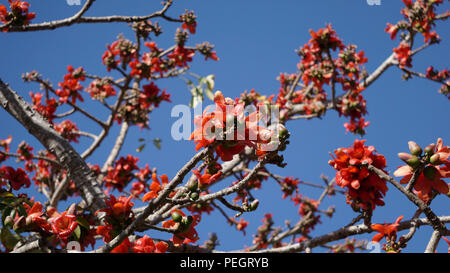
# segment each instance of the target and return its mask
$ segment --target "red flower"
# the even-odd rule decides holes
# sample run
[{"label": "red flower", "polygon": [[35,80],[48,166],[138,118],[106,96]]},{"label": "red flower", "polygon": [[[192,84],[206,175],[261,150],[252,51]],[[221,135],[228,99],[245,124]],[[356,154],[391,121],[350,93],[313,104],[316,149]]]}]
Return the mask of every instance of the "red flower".
[{"label": "red flower", "polygon": [[389,243],[390,241],[395,242],[396,240],[397,232],[397,228],[399,224],[399,223],[403,218],[403,216],[399,216],[395,222],[396,223],[381,225],[383,224],[372,224],[371,227],[374,230],[379,232],[379,234],[376,234],[372,239],[373,242],[378,242],[384,237],[386,237],[386,239]]},{"label": "red flower", "polygon": [[[29,13],[28,9],[30,5],[28,2],[24,1],[14,0],[16,1],[8,0],[10,7],[10,11],[9,13],[4,5],[0,5],[0,21],[4,23],[10,23],[15,26],[20,26],[29,24],[31,20],[35,18],[35,13]],[[7,28],[3,30],[7,32]]]},{"label": "red flower", "polygon": [[401,68],[406,66],[407,67],[412,67],[411,60],[412,62],[411,55],[411,50],[410,46],[406,43],[404,43],[402,42],[398,47],[393,49],[394,53],[395,52],[397,60],[399,61],[399,65]]},{"label": "red flower", "polygon": [[365,128],[370,125],[370,122],[369,121],[365,121],[365,118],[363,117],[355,119],[351,118],[350,123],[344,123],[344,127],[346,128],[346,132],[350,132],[356,134],[364,135],[365,133]]},{"label": "red flower", "polygon": [[116,92],[114,88],[105,80],[101,80],[95,79],[96,80],[92,81],[88,88],[86,88],[86,91],[90,93],[90,94],[93,99],[102,100],[109,97],[117,95],[116,94]]},{"label": "red flower", "polygon": [[236,229],[243,232],[244,236],[246,235],[245,227],[246,228],[248,226],[249,222],[244,220],[242,217],[239,222],[236,223]]},{"label": "red flower", "polygon": [[61,214],[55,211],[49,211],[51,218],[48,219],[48,221],[51,225],[52,230],[55,235],[59,238],[64,240],[68,238],[74,231],[78,227],[78,223],[75,215],[73,215],[75,207],[73,204],[68,211],[65,211]]},{"label": "red flower", "polygon": [[155,245],[152,239],[146,235],[145,236],[137,240],[133,243],[132,249],[134,253],[164,253],[166,252],[168,248],[168,244],[162,241],[159,242]]},{"label": "red flower", "polygon": [[57,84],[62,88],[55,91],[59,97],[59,101],[63,103],[67,103],[68,99],[71,98],[71,104],[75,104],[77,99],[83,102],[84,100],[80,93],[78,91],[82,90],[84,86],[81,86],[80,81],[85,81],[85,73],[82,67],[75,69],[69,65],[67,69],[69,73],[64,76],[64,81]]},{"label": "red flower", "polygon": [[79,134],[76,134],[79,130],[75,123],[69,120],[66,120],[54,126],[55,130],[64,138],[70,142],[72,141],[76,143],[78,143]]},{"label": "red flower", "polygon": [[45,105],[41,103],[43,95],[42,93],[35,93],[31,92],[28,94],[30,94],[32,101],[33,105],[33,109],[34,109],[38,112],[51,123],[52,123],[53,119],[54,119],[56,110],[58,106],[58,102],[53,98],[51,98],[45,101]]},{"label": "red flower", "polygon": [[107,176],[105,178],[105,186],[115,188],[121,192],[128,184],[134,177],[133,171],[139,169],[136,164],[139,159],[129,155],[126,158],[122,157],[116,161],[114,167],[110,166],[108,170]]},{"label": "red flower", "polygon": [[146,202],[147,201],[151,199],[153,199],[157,197],[159,192],[169,183],[168,178],[166,174],[161,175],[160,178],[162,182],[162,186],[155,172],[152,175],[152,184],[150,185],[150,189],[151,191],[147,193],[143,196],[142,201]]},{"label": "red flower", "polygon": [[97,213],[101,212],[105,212],[108,216],[112,217],[120,221],[128,219],[132,219],[134,215],[131,209],[132,209],[134,203],[130,202],[132,198],[132,195],[127,198],[123,196],[119,197],[119,199],[116,199],[114,195],[110,195],[109,198],[106,198],[105,201],[107,208],[102,209],[98,211],[97,212]]},{"label": "red flower", "polygon": [[187,244],[193,242],[195,242],[199,240],[198,234],[195,228],[201,219],[201,215],[195,215],[186,217],[186,215],[180,210],[176,210],[171,213],[175,212],[179,213],[182,217],[181,222],[175,222],[173,219],[163,222],[163,228],[172,228],[179,232],[174,234],[172,240],[175,245],[182,244]]},{"label": "red flower", "polygon": [[190,12],[189,13],[186,9],[185,14],[181,15],[180,18],[183,22],[182,27],[184,29],[188,29],[191,34],[195,34],[196,30],[197,22],[195,21],[196,17],[192,11]]},{"label": "red flower", "polygon": [[[121,64],[122,69],[126,69],[126,66],[131,62],[135,60],[137,52],[136,51],[136,47],[131,41],[127,40],[120,36],[117,41],[113,42],[111,45],[107,45],[107,51],[105,51],[102,57],[103,63],[107,68],[108,73],[112,69],[116,69]],[[115,59],[118,55],[119,59]]]},{"label": "red flower", "polygon": [[159,107],[159,104],[163,101],[171,102],[170,101],[170,94],[166,93],[166,90],[163,90],[161,94],[158,94],[162,91],[153,83],[155,82],[151,82],[151,83],[143,86],[143,90],[139,95],[139,103],[141,108],[148,108],[152,105],[156,106],[154,107]]},{"label": "red flower", "polygon": [[172,60],[175,65],[181,67],[186,67],[188,64],[188,62],[192,62],[192,58],[195,54],[195,51],[190,49],[186,49],[185,47],[178,45],[171,53],[167,55],[168,58]]},{"label": "red flower", "polygon": [[347,186],[347,203],[350,203],[354,209],[373,210],[377,206],[383,206],[384,204],[382,197],[386,194],[387,189],[386,182],[373,173],[361,164],[366,163],[371,164],[377,168],[382,169],[386,167],[386,161],[383,155],[376,154],[374,146],[364,146],[365,140],[355,140],[353,147],[345,148],[340,148],[334,151],[336,157],[330,154],[334,160],[330,160],[329,164],[337,170],[336,177],[336,183],[343,188]]},{"label": "red flower", "polygon": [[280,182],[281,189],[283,192],[284,193],[282,197],[284,199],[288,196],[292,195],[294,191],[298,192],[298,186],[297,186],[300,182],[300,180],[299,179],[295,179],[292,177],[285,177],[283,181]]},{"label": "red flower", "polygon": [[[211,113],[207,113],[208,107],[204,112],[202,116],[196,116],[193,121],[197,127],[190,136],[190,140],[194,140],[196,144],[196,150],[203,148],[215,141],[217,137],[221,144],[216,147],[216,152],[223,161],[231,161],[234,155],[244,151],[246,146],[257,148],[257,153],[259,149],[258,144],[266,144],[270,142],[273,132],[261,126],[256,125],[261,117],[260,111],[256,111],[247,116],[244,115],[244,103],[237,103],[233,100],[229,98],[225,99],[221,91],[216,91],[214,99],[216,107],[215,111]],[[234,125],[240,127],[236,130],[232,129],[230,122],[234,122]]]},{"label": "red flower", "polygon": [[130,242],[128,236],[120,245],[113,249],[110,253],[129,253],[132,246],[132,244]]},{"label": "red flower", "polygon": [[203,175],[196,169],[192,170],[192,171],[196,176],[198,180],[199,187],[201,188],[206,186],[210,184],[215,182],[222,174],[220,171],[213,175],[207,172],[206,168]]},{"label": "red flower", "polygon": [[[441,179],[450,177],[450,161],[447,159],[450,155],[450,146],[443,146],[443,140],[439,137],[434,149],[433,154],[434,164],[427,164],[415,183],[414,188],[419,197],[424,201],[428,201],[431,193],[434,190],[445,195],[449,193],[449,186]],[[394,176],[403,177],[400,181],[401,184],[405,184],[409,182],[414,172],[414,169],[408,165],[400,166],[394,173]],[[442,164],[445,166],[438,166]]]},{"label": "red flower", "polygon": [[397,25],[393,25],[389,23],[387,23],[387,28],[386,26],[385,32],[389,33],[392,40],[395,39],[396,35],[398,31],[398,29]]},{"label": "red flower", "polygon": [[[35,202],[31,208],[28,204],[24,203],[24,208],[25,206],[27,214],[26,221],[27,225],[34,225],[39,229],[43,228],[42,229],[47,232],[50,232],[51,228],[51,227],[47,220],[43,217],[42,217],[44,214],[43,209],[43,205],[39,202]],[[33,227],[30,228],[33,229]]]},{"label": "red flower", "polygon": [[14,190],[18,190],[22,187],[28,188],[30,185],[30,180],[26,173],[22,168],[18,168],[17,170],[9,166],[4,166],[0,168],[0,180],[1,184],[2,184],[7,181],[11,186]]}]

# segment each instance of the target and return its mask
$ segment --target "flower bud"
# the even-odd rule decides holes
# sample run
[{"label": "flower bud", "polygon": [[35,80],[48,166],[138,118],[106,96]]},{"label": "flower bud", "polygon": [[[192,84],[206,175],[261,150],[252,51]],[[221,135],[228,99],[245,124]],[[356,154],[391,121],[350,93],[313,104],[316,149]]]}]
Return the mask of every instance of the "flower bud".
[{"label": "flower bud", "polygon": [[420,165],[420,161],[418,157],[417,156],[412,156],[408,161],[407,159],[406,163],[413,168],[415,168],[419,166]]},{"label": "flower bud", "polygon": [[284,139],[288,137],[289,136],[289,132],[288,131],[284,125],[279,123],[278,125],[277,123],[277,129],[279,138]]},{"label": "flower bud", "polygon": [[423,173],[425,177],[429,180],[433,180],[435,178],[436,172],[437,171],[434,167],[430,166],[428,166],[424,169]]},{"label": "flower bud", "polygon": [[198,187],[198,182],[196,178],[195,180],[191,181],[187,186],[188,190],[192,192],[196,191]]},{"label": "flower bud", "polygon": [[433,143],[425,147],[424,151],[427,155],[431,155],[430,156],[434,154],[435,146],[437,146]]},{"label": "flower bud", "polygon": [[193,192],[190,194],[190,198],[195,201],[199,199],[199,195],[198,192]]},{"label": "flower bud", "polygon": [[24,226],[26,221],[24,216],[20,216],[15,222],[13,226],[13,230],[16,231]]},{"label": "flower bud", "polygon": [[406,162],[412,158],[412,155],[408,154],[409,153],[405,153],[401,152],[403,153],[398,153],[398,156],[402,161]]},{"label": "flower bud", "polygon": [[182,216],[181,214],[177,212],[173,212],[171,215],[173,221],[178,222],[178,223],[182,221]]},{"label": "flower bud", "polygon": [[7,227],[12,227],[14,223],[14,221],[12,217],[8,215],[8,217],[7,215],[4,221],[4,225]]},{"label": "flower bud", "polygon": [[435,154],[431,156],[429,161],[430,161],[431,164],[436,165],[440,165],[441,161],[440,163],[440,157],[439,153],[437,154]]},{"label": "flower bud", "polygon": [[259,200],[258,199],[254,199],[256,200],[252,201],[249,207],[249,210],[252,211],[256,210],[259,204]]},{"label": "flower bud", "polygon": [[416,156],[420,156],[422,153],[422,149],[418,144],[413,141],[409,141],[408,143],[411,154]]}]

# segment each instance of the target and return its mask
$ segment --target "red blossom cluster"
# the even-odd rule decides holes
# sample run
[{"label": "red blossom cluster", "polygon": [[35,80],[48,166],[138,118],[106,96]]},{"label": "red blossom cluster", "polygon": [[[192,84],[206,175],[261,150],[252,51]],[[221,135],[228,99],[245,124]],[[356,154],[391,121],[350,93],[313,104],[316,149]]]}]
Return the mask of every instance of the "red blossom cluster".
[{"label": "red blossom cluster", "polygon": [[103,100],[109,97],[117,95],[116,94],[116,92],[112,85],[108,83],[108,80],[102,79],[103,80],[95,79],[96,80],[92,81],[88,88],[86,88],[86,91],[91,94],[89,95],[94,99],[99,100]]},{"label": "red blossom cluster", "polygon": [[160,93],[161,91],[158,86],[155,85],[153,81],[151,83],[143,86],[143,90],[139,95],[139,103],[142,108],[148,108],[152,105],[154,105],[154,107],[159,107],[159,104],[163,101],[171,102],[170,99],[170,94],[167,94],[165,89]]},{"label": "red blossom cluster", "polygon": [[401,13],[404,17],[405,21],[400,21],[394,25],[387,23],[387,26],[385,30],[390,36],[390,38],[394,40],[399,30],[403,31],[416,32],[421,33],[424,37],[425,42],[435,43],[439,41],[439,37],[436,32],[433,28],[435,25],[436,15],[435,10],[438,5],[443,3],[444,0],[435,0],[431,1],[417,0],[413,2],[412,0],[402,0],[406,7],[401,10]]},{"label": "red blossom cluster", "polygon": [[115,119],[120,125],[123,120],[127,121],[131,124],[135,124],[142,128],[148,128],[149,119],[148,115],[153,109],[153,107],[159,107],[160,103],[164,101],[170,102],[170,94],[166,93],[166,90],[161,91],[157,85],[152,82],[151,83],[143,86],[142,91],[134,90],[135,94],[132,98],[126,101],[126,103],[121,105],[119,109],[118,113]]},{"label": "red blossom cluster", "polygon": [[106,177],[104,179],[105,183],[105,187],[110,188],[116,189],[121,192],[122,192],[125,187],[130,183],[135,176],[133,172],[134,171],[139,169],[137,163],[139,159],[129,155],[126,157],[121,157],[115,162],[114,166],[109,166]]},{"label": "red blossom cluster", "polygon": [[116,199],[114,195],[110,195],[105,201],[107,207],[96,212],[96,214],[102,212],[106,213],[104,224],[97,227],[96,232],[99,235],[103,237],[104,242],[109,242],[115,237],[134,220],[134,214],[132,210],[134,203],[131,202],[132,196],[126,197],[122,196]]},{"label": "red blossom cluster", "polygon": [[283,198],[284,200],[287,196],[291,196],[295,193],[298,193],[298,185],[300,182],[300,180],[296,178],[295,179],[292,177],[286,177],[281,181],[280,182],[281,189],[283,193],[282,199]]},{"label": "red blossom cluster", "polygon": [[85,81],[85,75],[84,68],[80,67],[76,69],[69,65],[67,69],[69,73],[64,76],[64,82],[59,82],[58,84],[60,88],[56,90],[56,95],[59,96],[59,101],[66,104],[69,99],[72,104],[75,104],[77,99],[83,103],[84,99],[78,91],[83,90],[83,86],[80,83],[80,81]]},{"label": "red blossom cluster", "polygon": [[306,224],[302,226],[302,234],[308,234],[314,229],[317,224],[321,223],[320,220],[320,215],[317,214],[318,211],[319,201],[307,198],[308,197],[304,197],[300,194],[298,194],[294,197],[290,199],[294,202],[295,206],[299,205],[299,209],[298,211],[299,215],[303,217],[307,217],[310,213],[311,215],[309,216],[311,220]]},{"label": "red blossom cluster", "polygon": [[450,155],[450,146],[444,146],[442,138],[438,138],[437,143],[428,145],[424,150],[414,142],[410,140],[409,145],[411,154],[405,153],[399,153],[399,158],[406,162],[408,164],[398,168],[394,173],[394,176],[403,177],[399,182],[406,185],[412,177],[415,171],[419,168],[423,168],[423,169],[414,185],[415,192],[422,201],[430,201],[431,193],[436,192],[447,195],[449,192],[449,185],[442,179],[450,177],[450,162],[448,158]]},{"label": "red blossom cluster", "polygon": [[75,123],[69,120],[65,120],[60,123],[56,124],[55,125],[54,129],[64,138],[70,142],[72,141],[76,143],[78,143],[79,134],[77,133],[79,130]]},{"label": "red blossom cluster", "polygon": [[439,92],[446,96],[450,99],[450,72],[446,69],[444,69],[440,71],[433,68],[433,66],[430,66],[426,71],[426,78],[430,79],[431,80],[443,83],[443,84],[440,89]]},{"label": "red blossom cluster", "polygon": [[[142,201],[146,202],[157,197],[160,191],[169,183],[167,174],[160,175],[161,183],[156,174],[154,171],[152,174],[152,182],[150,185],[150,191],[143,196]],[[172,196],[175,193],[171,193]]]},{"label": "red blossom cluster", "polygon": [[[260,117],[259,111],[256,111],[247,116],[244,115],[244,109],[245,105],[242,103],[238,103],[229,98],[225,98],[221,92],[217,91],[214,96],[214,100],[216,108],[214,112],[208,113],[206,108],[202,116],[195,116],[194,123],[197,127],[190,136],[190,140],[194,140],[196,144],[196,150],[203,148],[217,140],[219,144],[215,150],[218,156],[224,161],[228,161],[232,160],[233,156],[242,152],[246,146],[256,148],[258,156],[265,153],[260,149],[260,145],[269,143],[273,132],[261,126],[257,125]],[[235,129],[236,126],[242,128],[240,129]]]},{"label": "red blossom cluster", "polygon": [[45,100],[45,104],[42,103],[42,99],[43,95],[42,93],[35,92],[37,93],[29,92],[30,96],[32,100],[33,108],[52,124],[54,117],[55,119],[55,113],[58,106],[58,102],[53,98],[46,98]]},{"label": "red blossom cluster", "polygon": [[91,243],[92,247],[96,244],[95,243],[93,230],[89,226],[90,221],[81,214],[77,214],[75,204],[73,204],[65,211],[59,214],[56,209],[52,207],[48,207],[46,212],[43,209],[43,205],[39,202],[35,202],[28,200],[22,204],[21,208],[16,210],[12,210],[10,214],[6,216],[4,222],[6,226],[12,226],[13,230],[18,233],[27,232],[36,232],[48,238],[49,245],[54,246],[61,245],[61,247],[66,247],[69,241],[79,241],[82,250]]},{"label": "red blossom cluster", "polygon": [[155,244],[151,238],[146,235],[145,236],[135,241],[132,247],[132,251],[135,253],[164,253],[166,252],[168,248],[168,244],[165,242],[161,241]]},{"label": "red blossom cluster", "polygon": [[183,21],[182,28],[186,30],[187,28],[191,34],[195,34],[197,25],[196,18],[196,17],[193,11],[188,12],[186,9],[185,14],[180,15],[180,19]]},{"label": "red blossom cluster", "polygon": [[[349,132],[360,134],[365,134],[364,128],[370,124],[365,121],[363,115],[367,114],[366,107],[366,103],[361,93],[364,89],[362,86],[362,81],[366,73],[364,65],[368,60],[364,55],[364,51],[356,52],[356,45],[344,45],[333,28],[329,25],[325,28],[320,29],[316,32],[310,29],[311,38],[308,43],[298,50],[301,60],[298,65],[305,88],[294,92],[293,103],[302,104],[305,114],[322,114],[328,109],[327,94],[323,87],[327,85],[331,87],[333,104],[339,114],[350,118],[350,122],[344,125]],[[285,97],[288,91],[287,88],[292,85],[296,76],[295,74],[287,75],[281,74],[280,79],[281,87],[278,95],[277,102],[282,108],[286,102]],[[346,96],[336,97],[336,83],[340,84],[343,91],[347,92]],[[334,51],[338,52],[338,58],[331,57]],[[312,89],[309,85],[312,84]]]},{"label": "red blossom cluster", "polygon": [[111,251],[111,253],[165,253],[168,248],[168,243],[161,241],[155,244],[151,238],[146,235],[145,236],[131,243],[129,238],[127,238],[118,246]]},{"label": "red blossom cluster", "polygon": [[399,63],[399,67],[401,68],[408,67],[412,67],[411,61],[412,63],[411,53],[411,49],[409,44],[404,42],[402,42],[398,47],[393,49],[394,52]]},{"label": "red blossom cluster", "polygon": [[[268,213],[267,212],[262,220],[263,224],[262,225],[258,227],[257,232],[254,236],[253,243],[256,247],[258,249],[263,249],[268,247],[269,243],[268,244],[269,236],[273,230],[273,225],[274,223],[272,218],[274,214]],[[284,246],[282,245],[286,243],[278,242],[273,245],[274,248]]]},{"label": "red blossom cluster", "polygon": [[130,62],[136,58],[137,52],[137,47],[129,40],[125,39],[121,36],[119,36],[117,41],[113,42],[111,45],[107,45],[107,51],[105,51],[102,57],[103,63],[107,68],[108,73],[112,69],[118,69],[120,64],[121,69],[126,69],[126,67]]},{"label": "red blossom cluster", "polygon": [[187,216],[180,210],[173,210],[172,213],[172,219],[163,222],[163,227],[172,229],[174,232],[173,238],[171,240],[175,245],[184,244],[194,243],[200,239],[197,232],[194,227],[197,226],[201,219],[201,215],[191,215]]},{"label": "red blossom cluster", "polygon": [[329,154],[334,158],[328,162],[332,167],[338,171],[336,174],[336,184],[342,188],[346,187],[348,189],[347,194],[347,203],[351,204],[352,208],[356,210],[374,210],[376,206],[383,206],[384,202],[382,198],[388,189],[386,185],[386,181],[381,179],[377,174],[370,172],[364,164],[370,164],[379,169],[384,169],[386,166],[385,156],[377,154],[373,146],[364,146],[365,140],[355,140],[353,146],[348,148],[340,148],[334,151],[335,155]]},{"label": "red blossom cluster", "polygon": [[31,185],[30,180],[26,172],[21,168],[14,169],[13,167],[7,166],[4,166],[0,167],[0,185],[2,186],[6,184],[10,185],[13,189],[17,191],[18,190],[23,187],[27,188]]},{"label": "red blossom cluster", "polygon": [[[34,19],[36,14],[33,12],[30,13],[28,9],[30,5],[27,1],[13,0],[8,0],[10,8],[10,11],[8,11],[5,5],[0,5],[0,22],[14,26],[21,26],[28,25],[32,19]],[[9,30],[6,27],[3,31],[5,32]]]}]

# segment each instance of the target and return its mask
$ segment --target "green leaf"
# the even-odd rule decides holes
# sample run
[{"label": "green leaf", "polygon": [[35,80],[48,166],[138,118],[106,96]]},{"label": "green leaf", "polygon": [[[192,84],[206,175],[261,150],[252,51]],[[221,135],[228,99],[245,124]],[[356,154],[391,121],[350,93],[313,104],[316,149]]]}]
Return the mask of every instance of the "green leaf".
[{"label": "green leaf", "polygon": [[0,239],[3,245],[9,250],[13,249],[17,243],[21,240],[21,237],[18,235],[13,233],[7,228],[3,227],[1,230],[0,237]]},{"label": "green leaf", "polygon": [[136,149],[137,152],[143,152],[141,151],[145,148],[146,144],[144,144],[146,143],[142,144],[137,148]]},{"label": "green leaf", "polygon": [[162,140],[159,138],[157,138],[153,140],[153,143],[158,150],[161,150],[162,146],[161,148],[161,144]]},{"label": "green leaf", "polygon": [[144,142],[146,140],[143,138],[139,138],[138,141],[140,142]]}]

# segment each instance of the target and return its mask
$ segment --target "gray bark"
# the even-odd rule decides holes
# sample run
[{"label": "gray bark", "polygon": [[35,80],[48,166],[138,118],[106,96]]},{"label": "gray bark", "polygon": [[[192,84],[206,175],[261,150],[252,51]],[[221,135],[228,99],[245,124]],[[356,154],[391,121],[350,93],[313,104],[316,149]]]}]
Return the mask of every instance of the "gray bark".
[{"label": "gray bark", "polygon": [[97,181],[95,176],[86,163],[80,156],[76,150],[61,136],[54,130],[52,125],[49,123],[37,112],[20,96],[10,88],[0,79],[0,102],[3,108],[27,129],[48,151],[54,155],[67,172],[69,179],[73,180],[79,193],[86,203],[89,210],[93,212],[105,207],[104,200],[105,196]]}]

